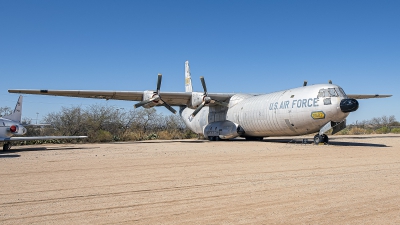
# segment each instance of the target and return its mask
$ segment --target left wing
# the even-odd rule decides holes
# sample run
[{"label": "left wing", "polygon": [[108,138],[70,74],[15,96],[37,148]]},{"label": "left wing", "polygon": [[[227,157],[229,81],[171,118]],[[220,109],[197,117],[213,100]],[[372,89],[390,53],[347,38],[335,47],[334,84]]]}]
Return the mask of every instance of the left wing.
[{"label": "left wing", "polygon": [[378,98],[383,98],[390,97],[393,95],[378,95],[380,94],[371,95],[355,94],[350,94],[346,95],[350,98],[357,99],[363,99]]},{"label": "left wing", "polygon": [[[103,99],[110,100],[108,99],[121,100],[138,101],[142,101],[145,92],[141,91],[109,91],[75,90],[43,90],[21,89],[16,89],[12,90],[8,90],[9,93],[32,94],[40,95],[63,96],[71,97],[90,98]],[[165,102],[172,106],[176,106],[187,105],[190,100],[192,96],[192,92],[160,92],[159,94]],[[221,102],[229,100],[235,93],[208,93],[208,96],[215,100],[221,101]]]},{"label": "left wing", "polygon": [[87,136],[37,136],[35,137],[14,137],[0,138],[0,141],[23,141],[40,140],[44,140],[61,139],[76,139],[87,138]]}]

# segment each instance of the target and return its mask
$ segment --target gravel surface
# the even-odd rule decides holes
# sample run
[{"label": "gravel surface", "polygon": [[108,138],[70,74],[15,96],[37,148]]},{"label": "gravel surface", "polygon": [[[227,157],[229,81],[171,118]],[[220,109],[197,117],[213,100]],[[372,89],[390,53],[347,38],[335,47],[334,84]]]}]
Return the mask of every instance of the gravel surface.
[{"label": "gravel surface", "polygon": [[213,142],[198,140],[152,141],[104,144],[87,144],[45,145],[13,147],[10,151],[0,151],[0,224],[400,224],[400,134],[361,136],[330,136],[331,145],[300,144],[301,136],[294,141],[290,138],[272,138],[259,142],[248,142],[241,140]]}]

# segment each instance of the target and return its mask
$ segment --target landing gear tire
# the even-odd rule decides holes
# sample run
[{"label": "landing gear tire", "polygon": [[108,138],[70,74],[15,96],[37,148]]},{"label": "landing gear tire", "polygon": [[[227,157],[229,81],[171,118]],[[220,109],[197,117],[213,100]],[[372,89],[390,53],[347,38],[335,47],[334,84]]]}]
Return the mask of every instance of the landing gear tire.
[{"label": "landing gear tire", "polygon": [[328,144],[329,143],[329,139],[327,135],[323,134],[322,136],[323,142],[324,144]]},{"label": "landing gear tire", "polygon": [[317,145],[321,143],[328,144],[329,140],[328,136],[324,134],[322,135],[316,134],[314,137],[314,144],[316,144]]},{"label": "landing gear tire", "polygon": [[219,136],[210,136],[208,137],[209,141],[220,141],[221,140]]},{"label": "landing gear tire", "polygon": [[3,147],[3,151],[7,151],[11,149],[11,144],[9,143],[4,143]]},{"label": "landing gear tire", "polygon": [[318,134],[314,136],[314,143],[315,145],[319,145],[323,140],[321,135]]}]

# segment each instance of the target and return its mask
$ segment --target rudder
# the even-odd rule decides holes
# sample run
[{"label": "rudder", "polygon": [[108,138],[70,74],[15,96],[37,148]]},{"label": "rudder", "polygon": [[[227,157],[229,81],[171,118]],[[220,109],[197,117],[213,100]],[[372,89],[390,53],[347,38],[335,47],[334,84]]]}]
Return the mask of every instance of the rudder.
[{"label": "rudder", "polygon": [[190,71],[189,62],[190,61],[186,61],[185,64],[185,91],[188,92],[192,92],[192,84]]}]

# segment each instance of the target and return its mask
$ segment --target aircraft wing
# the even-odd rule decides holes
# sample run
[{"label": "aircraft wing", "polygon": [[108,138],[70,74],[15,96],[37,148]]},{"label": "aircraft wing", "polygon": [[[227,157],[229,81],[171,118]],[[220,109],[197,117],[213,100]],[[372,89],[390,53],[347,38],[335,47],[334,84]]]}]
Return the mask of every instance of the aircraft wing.
[{"label": "aircraft wing", "polygon": [[61,139],[76,139],[87,138],[87,136],[37,136],[35,137],[14,137],[0,138],[0,141],[23,141],[40,140],[44,140]]},{"label": "aircraft wing", "polygon": [[380,94],[371,95],[355,94],[350,94],[346,95],[350,98],[357,99],[363,99],[378,98],[383,98],[390,97],[393,95],[378,95]]},{"label": "aircraft wing", "polygon": [[[31,94],[42,95],[61,96],[87,98],[106,99],[138,101],[142,101],[144,92],[142,91],[105,91],[83,90],[44,90],[22,89],[17,89],[13,90],[8,90],[9,93]],[[160,95],[165,102],[172,106],[177,106],[186,105],[192,96],[192,92],[160,92]],[[208,96],[215,100],[222,101],[230,100],[228,99],[234,95],[234,93],[208,93]]]}]

